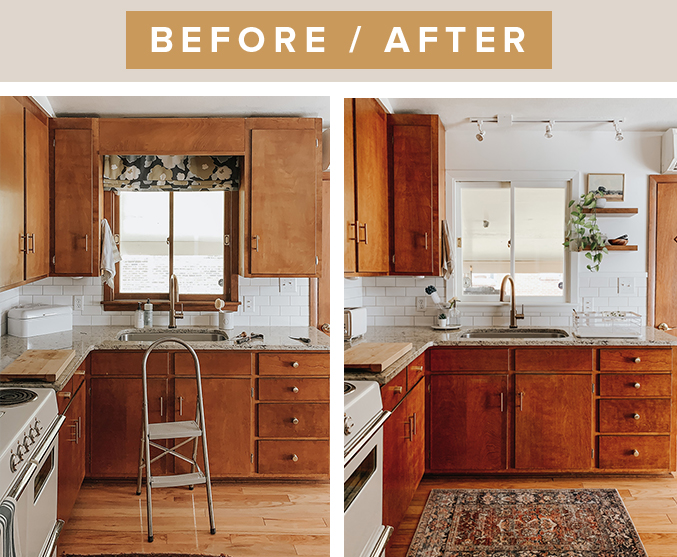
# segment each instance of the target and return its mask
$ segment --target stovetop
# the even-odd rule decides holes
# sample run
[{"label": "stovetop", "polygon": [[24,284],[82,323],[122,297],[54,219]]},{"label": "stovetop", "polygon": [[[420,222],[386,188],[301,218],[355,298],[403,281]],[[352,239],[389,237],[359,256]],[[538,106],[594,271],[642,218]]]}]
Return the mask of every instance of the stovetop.
[{"label": "stovetop", "polygon": [[380,388],[377,382],[373,381],[349,381],[344,383],[344,446],[382,410],[383,406],[380,392]]}]

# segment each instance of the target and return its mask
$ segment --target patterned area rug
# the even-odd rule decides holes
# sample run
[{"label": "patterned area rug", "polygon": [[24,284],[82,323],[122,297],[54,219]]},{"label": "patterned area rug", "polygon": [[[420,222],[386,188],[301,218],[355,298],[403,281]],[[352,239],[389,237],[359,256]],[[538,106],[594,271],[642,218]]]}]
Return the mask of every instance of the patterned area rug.
[{"label": "patterned area rug", "polygon": [[460,490],[432,489],[406,557],[646,557],[646,553],[634,526],[617,491],[613,489],[514,490]]}]

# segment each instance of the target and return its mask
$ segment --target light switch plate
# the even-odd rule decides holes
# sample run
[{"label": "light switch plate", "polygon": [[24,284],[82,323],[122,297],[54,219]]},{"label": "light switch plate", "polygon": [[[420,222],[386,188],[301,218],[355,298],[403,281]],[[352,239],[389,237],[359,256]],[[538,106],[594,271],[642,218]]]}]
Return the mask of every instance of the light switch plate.
[{"label": "light switch plate", "polygon": [[419,296],[421,297],[416,297],[416,310],[419,311],[425,311],[425,310],[427,306],[427,301],[425,296]]},{"label": "light switch plate", "polygon": [[243,296],[242,308],[242,312],[245,313],[254,313],[255,309],[254,296]]},{"label": "light switch plate", "polygon": [[634,294],[634,277],[627,277],[623,278],[618,278],[618,290],[619,294],[625,294],[630,295]]},{"label": "light switch plate", "polygon": [[279,289],[280,293],[297,293],[296,280],[295,278],[279,278]]}]

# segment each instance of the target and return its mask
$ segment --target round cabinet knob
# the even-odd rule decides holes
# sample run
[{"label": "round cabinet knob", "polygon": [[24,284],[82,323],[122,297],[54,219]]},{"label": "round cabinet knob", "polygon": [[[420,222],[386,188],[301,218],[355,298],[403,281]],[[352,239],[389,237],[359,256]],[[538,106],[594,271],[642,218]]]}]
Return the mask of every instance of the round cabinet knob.
[{"label": "round cabinet knob", "polygon": [[293,389],[291,389],[293,393],[297,393],[299,392],[299,388],[295,386],[293,387],[291,388]]},{"label": "round cabinet knob", "polygon": [[640,415],[636,413],[632,415],[635,420],[639,420],[640,419]]},{"label": "round cabinet knob", "polygon": [[295,425],[297,425],[299,422],[298,418],[294,417],[293,419],[292,417],[292,423]]},{"label": "round cabinet knob", "polygon": [[291,366],[294,368],[298,368],[299,366],[299,362],[297,361],[293,361],[295,362],[292,362]]},{"label": "round cabinet knob", "polygon": [[639,389],[641,386],[639,382],[635,382],[637,383],[634,383],[634,388]]},{"label": "round cabinet knob", "polygon": [[639,363],[641,362],[641,358],[640,357],[636,357],[634,360],[635,363]]},{"label": "round cabinet knob", "polygon": [[291,459],[293,462],[297,462],[299,459],[299,457],[295,454],[293,454],[291,458]]},{"label": "round cabinet knob", "polygon": [[344,435],[350,435],[355,424],[351,417],[345,414],[344,415]]},{"label": "round cabinet knob", "polygon": [[634,455],[632,456],[639,457],[639,453],[640,454],[638,450],[634,450],[632,454]]}]

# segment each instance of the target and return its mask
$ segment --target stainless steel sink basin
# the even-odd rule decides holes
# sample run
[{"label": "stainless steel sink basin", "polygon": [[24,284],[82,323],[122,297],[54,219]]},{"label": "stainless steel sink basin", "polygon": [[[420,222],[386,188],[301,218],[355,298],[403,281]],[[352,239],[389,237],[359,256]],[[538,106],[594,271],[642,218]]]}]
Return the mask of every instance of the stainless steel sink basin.
[{"label": "stainless steel sink basin", "polygon": [[155,341],[162,338],[169,337],[177,338],[187,342],[194,341],[224,341],[228,340],[227,336],[218,331],[183,331],[167,330],[165,331],[141,332],[124,332],[118,335],[118,340],[125,341]]},{"label": "stainless steel sink basin", "polygon": [[559,329],[516,329],[502,328],[500,329],[474,329],[460,335],[461,339],[553,339],[570,337],[566,331]]}]

